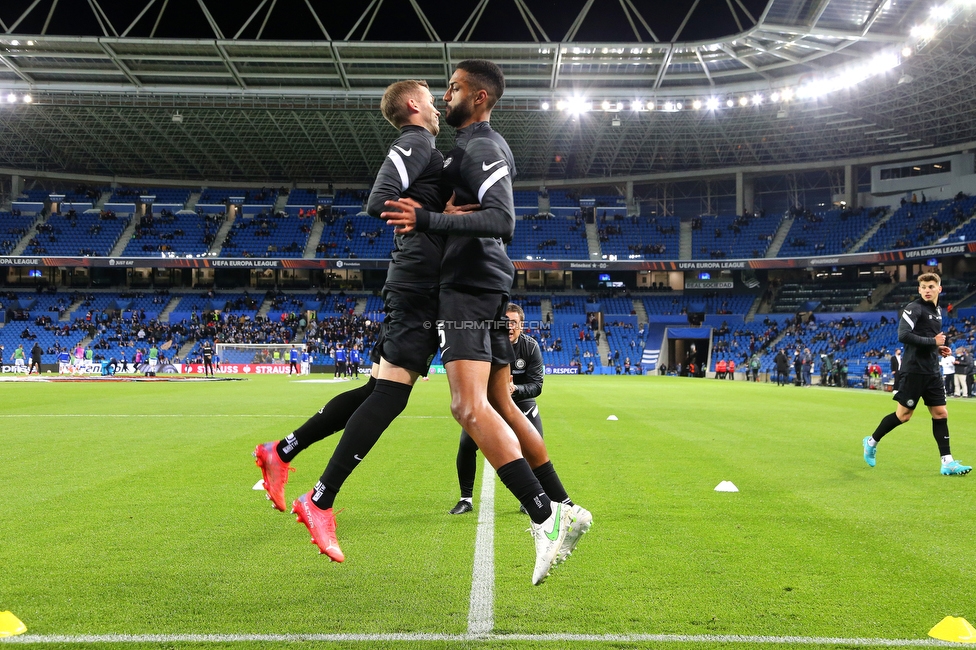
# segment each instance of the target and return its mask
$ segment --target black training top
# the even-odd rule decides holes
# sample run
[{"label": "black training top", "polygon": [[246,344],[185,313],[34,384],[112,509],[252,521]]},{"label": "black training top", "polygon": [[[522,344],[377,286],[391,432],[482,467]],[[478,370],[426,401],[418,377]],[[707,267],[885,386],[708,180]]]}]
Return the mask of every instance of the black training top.
[{"label": "black training top", "polygon": [[934,337],[942,331],[942,321],[941,308],[920,298],[905,306],[899,321],[898,340],[905,345],[901,368],[901,372],[940,375],[940,368],[938,346]]},{"label": "black training top", "polygon": [[456,193],[455,205],[480,204],[480,209],[467,215],[453,215],[423,210],[417,210],[417,231],[449,235],[441,265],[440,286],[463,286],[504,293],[510,292],[514,278],[514,268],[506,253],[505,244],[511,240],[515,230],[515,219],[512,183],[516,170],[512,153],[505,139],[491,128],[488,122],[479,122],[457,130],[455,146],[446,156],[441,181],[441,196],[445,201]]},{"label": "black training top", "polygon": [[[367,211],[371,216],[379,218],[382,212],[388,210],[385,201],[406,197],[412,198],[429,210],[442,211],[445,202],[441,197],[440,179],[444,164],[443,154],[436,149],[434,136],[422,126],[407,125],[393,144],[377,175],[368,200]],[[440,262],[444,252],[446,236],[416,231],[395,235],[395,246],[386,282],[433,288],[439,286]]]},{"label": "black training top", "polygon": [[512,380],[516,387],[515,391],[512,395],[513,400],[521,405],[526,402],[534,404],[534,398],[541,394],[545,371],[542,354],[539,345],[535,339],[523,334],[518,338],[513,346],[516,360],[511,365]]}]

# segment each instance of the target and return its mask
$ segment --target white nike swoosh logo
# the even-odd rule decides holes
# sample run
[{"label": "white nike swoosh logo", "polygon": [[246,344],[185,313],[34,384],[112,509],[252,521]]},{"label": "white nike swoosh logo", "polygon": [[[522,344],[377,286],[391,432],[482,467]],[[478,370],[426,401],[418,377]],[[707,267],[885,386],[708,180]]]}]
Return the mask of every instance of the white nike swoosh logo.
[{"label": "white nike swoosh logo", "polygon": [[362,461],[363,459],[358,454],[354,454],[354,459],[358,461]]},{"label": "white nike swoosh logo", "polygon": [[403,155],[408,157],[411,156],[412,152],[412,147],[409,149],[405,150],[402,148],[394,144],[394,148],[400,151]]},{"label": "white nike swoosh logo", "polygon": [[487,171],[500,164],[504,162],[504,160],[503,159],[494,162],[490,164],[486,163],[483,162],[482,167],[483,171]]}]

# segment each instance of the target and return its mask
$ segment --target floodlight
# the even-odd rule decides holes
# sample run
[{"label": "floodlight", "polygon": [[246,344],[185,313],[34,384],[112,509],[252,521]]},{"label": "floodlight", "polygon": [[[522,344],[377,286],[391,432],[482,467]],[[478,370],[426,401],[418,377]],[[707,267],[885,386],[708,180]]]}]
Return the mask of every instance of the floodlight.
[{"label": "floodlight", "polygon": [[712,97],[706,100],[706,109],[713,111],[717,109],[719,104],[719,99]]},{"label": "floodlight", "polygon": [[565,110],[566,106],[566,102],[562,100],[558,100],[556,104],[556,106],[557,110],[561,111]]},{"label": "floodlight", "polygon": [[752,98],[752,103],[754,106],[758,106],[762,104],[763,100],[763,96],[762,95],[757,93]]},{"label": "floodlight", "polygon": [[918,25],[912,28],[910,32],[913,37],[920,39],[930,39],[935,35],[936,31],[934,27],[926,23],[927,24]]},{"label": "floodlight", "polygon": [[14,103],[17,101],[17,97],[14,93],[10,93],[9,95],[8,93],[7,99],[9,103]]},{"label": "floodlight", "polygon": [[692,103],[692,108],[696,110],[700,110],[702,107],[702,103],[701,101],[696,99]]},{"label": "floodlight", "polygon": [[739,99],[739,105],[744,107],[747,106],[749,101],[747,97],[743,96]]},{"label": "floodlight", "polygon": [[732,98],[728,99],[726,103],[727,107],[733,107],[735,102],[731,99]]},{"label": "floodlight", "polygon": [[23,101],[25,103],[31,103],[32,101],[32,96],[28,94],[26,94],[25,96],[24,94]]}]

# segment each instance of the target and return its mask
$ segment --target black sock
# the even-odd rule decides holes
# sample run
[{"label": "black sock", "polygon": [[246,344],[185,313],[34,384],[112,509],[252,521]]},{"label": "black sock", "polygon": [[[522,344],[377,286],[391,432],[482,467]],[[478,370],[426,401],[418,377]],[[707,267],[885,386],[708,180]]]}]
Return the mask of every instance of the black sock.
[{"label": "black sock", "polygon": [[946,456],[951,454],[950,447],[949,432],[947,423],[947,419],[932,419],[932,423],[933,435],[938,445],[940,456]]},{"label": "black sock", "polygon": [[534,469],[533,472],[539,481],[545,493],[549,496],[551,500],[561,502],[567,505],[573,505],[555,470],[551,461],[547,461],[546,463]]},{"label": "black sock", "polygon": [[290,462],[298,453],[315,443],[345,428],[349,419],[372,392],[375,386],[376,380],[370,376],[369,381],[363,386],[342,393],[334,397],[304,424],[279,442],[276,447],[279,457],[286,462]]},{"label": "black sock", "polygon": [[412,389],[411,385],[381,379],[376,381],[375,387],[369,396],[349,419],[344,431],[320,480],[323,487],[321,494],[318,489],[312,499],[321,510],[331,508],[343,483],[376,443],[383,433],[406,406]]},{"label": "black sock", "polygon": [[872,437],[878,443],[884,436],[902,423],[894,412],[882,419]]},{"label": "black sock", "polygon": [[477,468],[477,456],[478,446],[466,431],[462,430],[456,462],[461,498],[471,499],[473,496],[473,488],[475,480]]},{"label": "black sock", "polygon": [[495,471],[503,483],[522,504],[535,524],[540,524],[546,521],[552,514],[551,502],[538,480],[533,473],[527,461],[523,457],[503,465]]}]

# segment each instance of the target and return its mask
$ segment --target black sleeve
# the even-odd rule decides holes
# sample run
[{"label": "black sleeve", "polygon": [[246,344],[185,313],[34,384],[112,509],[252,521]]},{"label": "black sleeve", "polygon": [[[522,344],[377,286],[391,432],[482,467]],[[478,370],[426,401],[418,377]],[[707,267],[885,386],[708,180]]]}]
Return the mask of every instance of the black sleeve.
[{"label": "black sleeve", "polygon": [[898,334],[898,339],[900,343],[931,347],[938,346],[934,337],[923,337],[914,333],[914,329],[918,321],[923,315],[922,310],[914,306],[909,306],[902,312],[902,316],[899,321]]},{"label": "black sleeve", "polygon": [[476,138],[469,143],[461,164],[461,174],[468,187],[476,191],[480,210],[464,215],[444,214],[417,209],[417,231],[479,237],[498,237],[509,242],[514,234],[515,224],[514,202],[512,186],[512,164],[498,144],[488,138]]},{"label": "black sleeve", "polygon": [[380,218],[381,213],[387,209],[384,202],[399,199],[425,169],[430,161],[431,151],[430,143],[424,135],[415,131],[408,131],[401,134],[392,145],[378,173],[367,202],[367,211],[370,216]]},{"label": "black sleeve", "polygon": [[526,361],[525,377],[528,380],[524,383],[516,385],[515,391],[513,395],[513,400],[518,401],[537,397],[541,394],[545,372],[544,364],[540,348],[538,344],[529,343],[528,347],[530,348],[529,357]]}]

